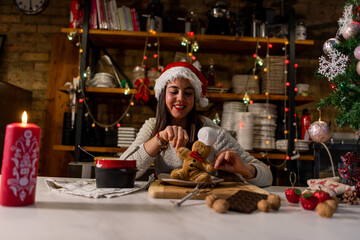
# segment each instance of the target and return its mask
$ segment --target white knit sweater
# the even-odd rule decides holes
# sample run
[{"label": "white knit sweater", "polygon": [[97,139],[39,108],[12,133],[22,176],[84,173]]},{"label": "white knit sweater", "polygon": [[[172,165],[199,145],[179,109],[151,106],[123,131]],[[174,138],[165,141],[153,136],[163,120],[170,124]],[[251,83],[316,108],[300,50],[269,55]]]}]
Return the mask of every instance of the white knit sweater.
[{"label": "white knit sweater", "polygon": [[[150,156],[146,151],[143,144],[150,139],[156,122],[155,118],[151,118],[146,120],[139,132],[135,140],[129,148],[121,155],[120,159],[133,159],[137,160],[137,165],[138,171],[136,177],[139,177],[154,163],[156,174],[163,173],[169,173],[174,169],[182,167],[183,162],[177,155],[174,148],[169,144],[167,149],[163,151],[155,157]],[[257,169],[257,174],[255,178],[245,180],[249,183],[259,186],[268,186],[272,184],[272,174],[269,168],[262,162],[252,156],[242,148],[236,140],[225,130],[214,123],[206,117],[203,126],[208,126],[213,128],[218,131],[218,137],[215,143],[212,147],[212,152],[208,159],[213,162],[214,158],[214,154],[219,151],[230,148],[238,152],[244,162],[252,164]]]}]

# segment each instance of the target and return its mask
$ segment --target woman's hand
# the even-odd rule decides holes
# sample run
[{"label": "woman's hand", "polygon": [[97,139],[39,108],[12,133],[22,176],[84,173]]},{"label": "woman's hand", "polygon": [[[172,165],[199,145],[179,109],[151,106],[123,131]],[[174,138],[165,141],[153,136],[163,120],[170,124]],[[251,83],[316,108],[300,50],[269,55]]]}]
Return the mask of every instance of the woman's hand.
[{"label": "woman's hand", "polygon": [[214,167],[214,168],[218,170],[222,170],[233,173],[240,173],[243,177],[247,179],[254,178],[256,175],[256,168],[250,164],[245,163],[241,158],[238,152],[235,151],[231,149],[227,149],[220,152],[215,156]]},{"label": "woman's hand", "polygon": [[164,130],[159,132],[159,136],[162,141],[168,142],[177,150],[181,147],[185,147],[189,140],[189,137],[187,133],[183,128],[179,126],[174,125],[172,126],[167,126]]}]

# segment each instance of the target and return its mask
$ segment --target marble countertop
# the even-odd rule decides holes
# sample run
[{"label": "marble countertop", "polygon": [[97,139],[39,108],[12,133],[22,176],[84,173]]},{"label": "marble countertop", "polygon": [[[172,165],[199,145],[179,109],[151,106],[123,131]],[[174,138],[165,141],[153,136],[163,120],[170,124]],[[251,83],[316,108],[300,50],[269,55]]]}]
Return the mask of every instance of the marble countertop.
[{"label": "marble countertop", "polygon": [[14,239],[153,239],[194,239],[198,240],[205,239],[302,239],[306,238],[315,239],[358,239],[360,234],[360,205],[352,205],[340,204],[339,208],[331,219],[319,217],[316,211],[303,210],[301,206],[287,203],[284,193],[285,187],[274,187],[264,188],[269,192],[279,194],[282,200],[280,210],[267,213],[256,211],[250,214],[231,212],[224,214],[217,213],[206,205],[204,200],[187,200],[181,207],[177,207],[168,199],[155,199],[149,196],[145,190],[121,197],[108,199],[102,198],[96,199],[74,196],[49,190],[46,186],[43,177],[39,177],[36,192],[36,201],[34,205],[23,207],[6,207],[0,206],[0,238],[5,240]]}]

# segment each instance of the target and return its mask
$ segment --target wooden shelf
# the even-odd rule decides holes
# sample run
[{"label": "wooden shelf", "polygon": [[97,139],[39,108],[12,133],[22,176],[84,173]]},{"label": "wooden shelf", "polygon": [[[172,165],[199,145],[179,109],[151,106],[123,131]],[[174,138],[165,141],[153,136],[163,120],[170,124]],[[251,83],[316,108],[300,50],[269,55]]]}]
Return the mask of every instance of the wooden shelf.
[{"label": "wooden shelf", "polygon": [[[287,157],[286,156],[285,154],[277,153],[249,153],[253,156],[258,159],[268,159],[266,158],[272,159],[283,160]],[[314,161],[315,159],[314,155],[300,155],[300,158],[297,160]]]},{"label": "wooden shelf", "polygon": [[[253,54],[255,50],[256,44],[258,39],[253,37],[226,36],[222,35],[212,35],[198,34],[190,38],[186,33],[167,33],[161,32],[154,34],[147,32],[119,31],[109,30],[89,29],[89,38],[92,44],[97,47],[109,48],[142,49],[147,36],[150,38],[159,38],[161,50],[179,51],[184,50],[184,47],[180,44],[184,35],[189,39],[198,41],[199,47],[199,51],[204,52],[220,52],[243,53]],[[282,38],[270,38],[269,41],[273,46],[270,50],[270,54],[275,54],[281,51],[284,46],[288,43],[288,39]],[[296,54],[301,53],[315,44],[313,40],[296,40]],[[258,54],[266,54],[266,46],[268,42],[268,38],[259,38],[260,47]],[[77,34],[81,34],[82,30],[80,29],[62,28],[61,32],[66,33],[77,32]]]},{"label": "wooden shelf", "polygon": [[[94,152],[111,153],[124,152],[127,148],[109,147],[105,147],[87,146],[82,146],[83,149],[89,152]],[[53,148],[53,150],[60,151],[75,151],[75,146],[67,145],[54,145]]]},{"label": "wooden shelf", "polygon": [[[108,88],[86,87],[86,95],[94,95],[99,96],[99,95],[111,97],[115,95],[124,95],[126,89],[114,88]],[[206,95],[209,100],[214,102],[235,101],[242,101],[245,94],[225,93],[207,93]],[[295,101],[297,105],[308,103],[315,101],[315,97],[295,96]],[[282,95],[269,95],[268,97],[270,102],[281,102],[288,99],[288,96]],[[250,98],[254,101],[266,101],[268,96],[260,94],[250,94]],[[136,94],[136,89],[131,89],[128,95],[130,98],[131,94]],[[67,87],[62,87],[60,91],[67,92]],[[154,92],[152,89],[150,92],[150,96],[154,96]]]},{"label": "wooden shelf", "polygon": [[[128,148],[108,147],[101,147],[89,146],[85,146],[81,148],[83,148],[87,151],[92,152],[99,152],[104,153],[102,152],[112,153],[123,152]],[[256,153],[252,152],[251,155],[258,159],[267,159],[267,158],[276,160],[276,159],[280,160],[284,160],[287,156],[285,154],[277,153]],[[75,147],[74,146],[62,145],[55,145],[54,144],[53,149],[59,151],[75,151]],[[312,155],[300,155],[300,156],[299,160],[314,161],[315,157]]]}]

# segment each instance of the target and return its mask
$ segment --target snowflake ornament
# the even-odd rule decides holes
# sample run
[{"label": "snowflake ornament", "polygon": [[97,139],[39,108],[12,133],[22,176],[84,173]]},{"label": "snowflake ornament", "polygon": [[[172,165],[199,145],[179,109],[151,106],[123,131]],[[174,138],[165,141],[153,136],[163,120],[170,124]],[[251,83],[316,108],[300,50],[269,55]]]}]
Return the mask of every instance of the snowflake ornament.
[{"label": "snowflake ornament", "polygon": [[336,35],[337,37],[341,35],[343,31],[345,26],[351,21],[352,21],[352,5],[347,5],[349,6],[345,6],[344,9],[343,15],[338,21],[339,28]]},{"label": "snowflake ornament", "polygon": [[330,59],[330,61],[329,61],[323,56],[322,55],[319,59],[319,67],[318,72],[323,75],[327,77],[329,81],[334,79],[337,76],[346,72],[346,65],[348,60],[348,56],[346,56],[337,50],[335,49],[327,55]]}]

